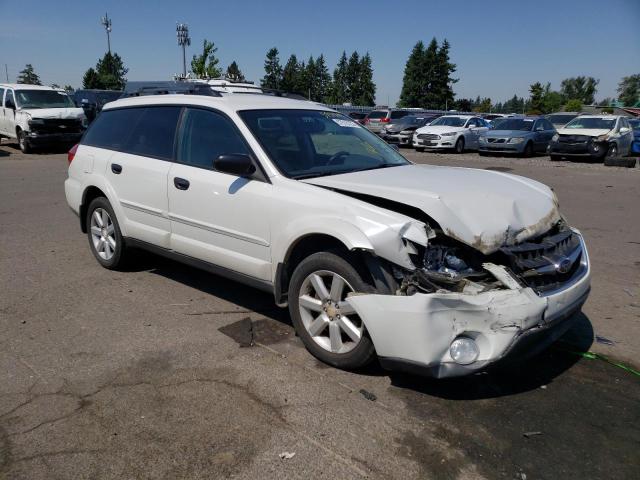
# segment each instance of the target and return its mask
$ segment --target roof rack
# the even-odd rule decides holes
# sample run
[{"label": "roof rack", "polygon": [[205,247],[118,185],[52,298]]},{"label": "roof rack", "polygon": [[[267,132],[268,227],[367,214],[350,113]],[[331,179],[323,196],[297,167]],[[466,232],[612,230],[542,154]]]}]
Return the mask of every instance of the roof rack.
[{"label": "roof rack", "polygon": [[134,81],[126,83],[122,98],[151,95],[182,94],[200,95],[218,97],[222,97],[221,93],[212,89],[210,85],[202,83],[178,81]]},{"label": "roof rack", "polygon": [[267,88],[261,87],[263,94],[293,99],[297,100],[310,101],[310,100],[302,95],[294,93],[287,92],[282,90]]}]

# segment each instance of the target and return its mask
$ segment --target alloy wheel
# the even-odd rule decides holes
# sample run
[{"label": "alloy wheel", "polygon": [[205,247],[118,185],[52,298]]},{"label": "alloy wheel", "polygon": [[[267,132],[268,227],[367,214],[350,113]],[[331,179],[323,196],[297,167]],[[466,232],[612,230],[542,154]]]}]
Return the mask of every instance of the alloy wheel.
[{"label": "alloy wheel", "polygon": [[115,228],[112,220],[107,210],[100,208],[96,208],[91,216],[90,227],[93,246],[98,255],[103,259],[109,261],[115,253],[116,247]]},{"label": "alloy wheel", "polygon": [[318,345],[329,352],[339,354],[346,353],[356,348],[364,334],[364,324],[355,311],[346,300],[347,295],[354,291],[350,284],[341,276],[333,272],[321,270],[312,273],[306,277],[301,286],[299,297],[299,309],[303,325],[310,336]]}]

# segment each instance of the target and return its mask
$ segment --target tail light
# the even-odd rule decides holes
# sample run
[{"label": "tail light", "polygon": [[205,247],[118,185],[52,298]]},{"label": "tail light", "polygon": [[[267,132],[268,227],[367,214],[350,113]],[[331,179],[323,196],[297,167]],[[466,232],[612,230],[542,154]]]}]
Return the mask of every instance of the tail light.
[{"label": "tail light", "polygon": [[369,119],[367,118],[363,118],[365,119],[361,120],[361,122],[364,126],[365,125],[369,123]]},{"label": "tail light", "polygon": [[79,146],[79,144],[75,144],[68,152],[68,164],[70,165],[74,158],[76,153]]},{"label": "tail light", "polygon": [[390,118],[384,117],[386,118],[382,118],[381,117],[380,122],[384,123],[388,123],[390,122]]}]

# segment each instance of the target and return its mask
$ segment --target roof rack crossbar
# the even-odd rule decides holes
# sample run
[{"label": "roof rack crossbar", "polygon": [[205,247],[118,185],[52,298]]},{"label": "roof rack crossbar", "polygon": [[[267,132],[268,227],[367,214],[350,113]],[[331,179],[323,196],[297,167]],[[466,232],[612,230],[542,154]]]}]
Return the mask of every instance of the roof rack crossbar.
[{"label": "roof rack crossbar", "polygon": [[216,97],[222,97],[221,93],[212,89],[210,85],[204,84],[181,82],[128,82],[123,93],[123,97],[131,97],[151,95],[185,94],[211,96]]}]

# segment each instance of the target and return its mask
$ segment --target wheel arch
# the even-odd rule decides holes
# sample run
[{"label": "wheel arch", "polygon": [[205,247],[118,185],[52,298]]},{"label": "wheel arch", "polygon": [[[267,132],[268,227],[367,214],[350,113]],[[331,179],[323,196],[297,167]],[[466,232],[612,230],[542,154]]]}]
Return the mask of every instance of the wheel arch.
[{"label": "wheel arch", "polygon": [[95,198],[104,197],[108,199],[107,195],[99,187],[92,185],[85,188],[82,197],[82,201],[79,210],[80,223],[81,229],[83,233],[87,233],[87,225],[86,221],[87,211],[89,205]]},{"label": "wheel arch", "polygon": [[287,302],[289,283],[294,270],[300,262],[312,254],[325,251],[331,251],[338,252],[352,261],[354,266],[367,281],[371,281],[371,277],[365,257],[369,253],[362,249],[357,249],[351,248],[342,240],[330,234],[324,233],[310,232],[300,236],[289,246],[283,257],[277,264],[275,276],[274,289],[275,299],[277,304],[283,304]]}]

